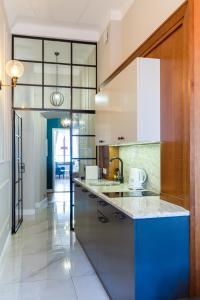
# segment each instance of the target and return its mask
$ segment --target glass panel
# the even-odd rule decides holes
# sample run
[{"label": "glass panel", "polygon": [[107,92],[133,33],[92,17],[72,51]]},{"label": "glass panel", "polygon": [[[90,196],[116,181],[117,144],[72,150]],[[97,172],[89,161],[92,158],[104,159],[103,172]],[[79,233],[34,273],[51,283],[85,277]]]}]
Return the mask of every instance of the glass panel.
[{"label": "glass panel", "polygon": [[37,39],[19,38],[15,37],[17,38],[14,38],[14,58],[17,59],[38,61],[42,61],[42,40]]},{"label": "glass panel", "polygon": [[21,152],[22,148],[22,140],[20,137],[18,141],[19,145],[19,149],[18,158],[22,158],[22,150]]},{"label": "glass panel", "polygon": [[22,121],[20,117],[19,120],[19,136],[22,137]]},{"label": "glass panel", "polygon": [[15,137],[15,155],[16,159],[19,158],[19,148],[18,141],[18,137]]},{"label": "glass panel", "polygon": [[95,141],[95,137],[83,137],[73,136],[72,141],[73,139],[73,158],[96,158],[96,150]]},{"label": "glass panel", "polygon": [[16,115],[15,117],[15,135],[18,136],[19,134],[19,119]]},{"label": "glass panel", "polygon": [[42,87],[26,86],[17,86],[14,90],[14,107],[23,108],[42,108]]},{"label": "glass panel", "polygon": [[23,63],[24,67],[24,73],[22,77],[20,79],[19,77],[18,83],[25,84],[42,84],[42,64],[40,63],[29,63],[25,62]]},{"label": "glass panel", "polygon": [[15,162],[15,181],[18,181],[19,179],[19,160],[16,159]]},{"label": "glass panel", "polygon": [[71,59],[71,44],[66,42],[52,41],[46,41],[48,40],[44,41],[44,61],[49,62],[54,62],[56,61],[55,56],[55,52],[59,52],[58,61],[60,63],[70,63]]},{"label": "glass panel", "polygon": [[96,68],[94,67],[86,67],[74,66],[73,69],[73,86],[76,87],[83,87],[96,88]]},{"label": "glass panel", "polygon": [[83,114],[76,113],[78,114],[73,114],[72,130],[72,134],[75,135],[94,135],[95,133],[95,114],[87,114],[81,113]]},{"label": "glass panel", "polygon": [[19,198],[19,194],[18,190],[19,184],[17,184],[19,183],[15,184],[15,197],[16,205],[18,202]]},{"label": "glass panel", "polygon": [[96,45],[85,44],[75,43],[73,45],[73,64],[79,64],[92,65],[96,65]]},{"label": "glass panel", "polygon": [[60,109],[70,109],[71,103],[71,96],[70,89],[64,88],[58,88],[58,91],[63,94],[64,98],[64,103],[60,106],[53,106],[50,101],[50,99],[51,93],[55,92],[55,88],[51,87],[49,87],[44,89],[44,106],[45,108]]},{"label": "glass panel", "polygon": [[[19,220],[19,212],[18,201],[17,204],[15,208],[15,218],[16,226],[18,224]],[[16,199],[17,199],[17,198],[16,197]]]},{"label": "glass panel", "polygon": [[73,109],[91,110],[95,110],[95,102],[96,88],[95,90],[79,89],[73,89]]},{"label": "glass panel", "polygon": [[76,178],[85,177],[85,166],[89,166],[96,165],[96,160],[74,160],[72,161],[73,165],[73,171],[72,169],[73,173],[72,174],[73,178]]},{"label": "glass panel", "polygon": [[21,220],[22,216],[22,201],[20,199],[19,204],[19,220]]},{"label": "glass panel", "polygon": [[19,185],[19,198],[21,201],[22,197],[22,182],[20,182]]},{"label": "glass panel", "polygon": [[58,86],[70,86],[71,84],[71,71],[70,66],[61,65],[51,64],[45,64],[44,67],[44,84],[47,85],[55,85],[56,87],[56,67],[58,67]]}]

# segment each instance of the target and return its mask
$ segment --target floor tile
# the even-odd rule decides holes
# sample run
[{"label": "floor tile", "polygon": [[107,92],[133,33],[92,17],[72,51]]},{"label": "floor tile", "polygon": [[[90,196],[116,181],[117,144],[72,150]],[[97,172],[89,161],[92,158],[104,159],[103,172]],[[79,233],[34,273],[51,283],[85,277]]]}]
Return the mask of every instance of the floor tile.
[{"label": "floor tile", "polygon": [[3,289],[0,289],[0,300],[54,300],[58,299],[61,300],[78,300],[74,288],[74,286],[71,279],[65,281],[52,280],[48,281],[39,281],[17,284],[5,285]]},{"label": "floor tile", "polygon": [[101,283],[98,278],[94,273],[93,275],[78,277],[74,277],[73,280],[75,287],[78,299],[79,300],[87,300],[91,299],[100,300],[109,300],[109,298],[105,291],[104,290]]},{"label": "floor tile", "polygon": [[89,261],[77,239],[75,233],[70,231],[69,212],[69,199],[64,203],[63,199],[66,199],[69,195],[59,193],[51,196],[48,206],[37,210],[36,216],[26,216],[22,225],[17,234],[12,237],[0,266],[0,300],[47,300],[65,300],[81,299],[94,300],[104,300],[108,299],[105,291],[97,277]]}]

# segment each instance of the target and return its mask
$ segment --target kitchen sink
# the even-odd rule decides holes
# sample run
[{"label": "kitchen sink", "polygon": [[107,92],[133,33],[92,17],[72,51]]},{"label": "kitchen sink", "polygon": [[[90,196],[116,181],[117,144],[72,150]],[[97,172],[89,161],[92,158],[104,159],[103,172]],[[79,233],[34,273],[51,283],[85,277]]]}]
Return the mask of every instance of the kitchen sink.
[{"label": "kitchen sink", "polygon": [[114,181],[98,181],[100,182],[96,181],[98,182],[92,182],[88,184],[91,186],[119,186],[120,184],[120,182]]},{"label": "kitchen sink", "polygon": [[159,194],[152,191],[144,190],[133,190],[135,191],[119,192],[108,192],[102,193],[106,196],[110,198],[129,197],[137,197],[154,196],[159,196]]}]

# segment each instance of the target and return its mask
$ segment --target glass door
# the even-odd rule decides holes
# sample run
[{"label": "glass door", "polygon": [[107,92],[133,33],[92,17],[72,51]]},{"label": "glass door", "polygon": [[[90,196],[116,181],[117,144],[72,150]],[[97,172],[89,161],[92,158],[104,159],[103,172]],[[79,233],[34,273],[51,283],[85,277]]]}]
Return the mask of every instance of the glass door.
[{"label": "glass door", "polygon": [[71,229],[75,228],[74,227],[74,187],[73,178],[85,178],[85,170],[86,166],[96,165],[96,156],[95,133],[95,114],[85,113],[73,113],[72,116],[72,160],[71,189],[72,190],[71,197]]},{"label": "glass door", "polygon": [[12,207],[12,233],[16,233],[20,226],[23,221],[23,174],[25,171],[25,166],[23,162],[22,141],[22,118],[15,112],[13,112],[13,120],[14,124],[13,129],[13,186]]}]

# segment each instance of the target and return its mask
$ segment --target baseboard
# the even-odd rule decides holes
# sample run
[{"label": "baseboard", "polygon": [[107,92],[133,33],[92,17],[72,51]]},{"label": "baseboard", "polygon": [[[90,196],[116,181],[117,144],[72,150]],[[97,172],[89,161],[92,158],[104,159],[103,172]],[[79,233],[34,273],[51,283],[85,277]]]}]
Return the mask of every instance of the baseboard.
[{"label": "baseboard", "polygon": [[1,264],[1,263],[3,259],[7,249],[9,242],[10,244],[11,237],[11,233],[9,232],[3,247],[1,252],[0,255],[0,266]]},{"label": "baseboard", "polygon": [[35,209],[24,209],[23,212],[24,215],[27,216],[35,215]]},{"label": "baseboard", "polygon": [[35,205],[36,210],[37,209],[42,207],[46,207],[47,206],[47,202],[48,198],[47,197],[45,198],[39,202],[36,202]]}]

